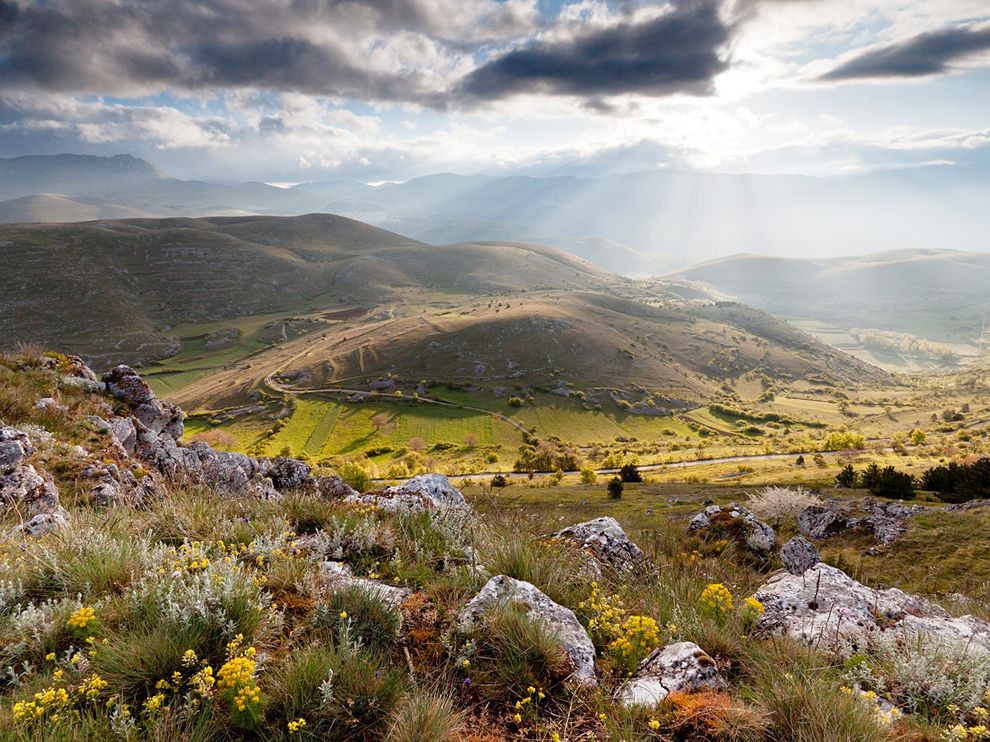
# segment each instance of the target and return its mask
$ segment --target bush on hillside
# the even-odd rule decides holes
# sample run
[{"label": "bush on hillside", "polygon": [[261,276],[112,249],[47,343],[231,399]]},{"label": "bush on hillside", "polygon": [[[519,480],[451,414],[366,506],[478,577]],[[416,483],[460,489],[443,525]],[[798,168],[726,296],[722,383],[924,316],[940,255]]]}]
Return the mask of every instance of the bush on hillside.
[{"label": "bush on hillside", "polygon": [[956,503],[964,502],[974,499],[990,497],[990,458],[984,457],[970,464],[951,463],[934,467],[928,470],[921,477],[921,488],[935,492],[939,499],[945,502]]}]

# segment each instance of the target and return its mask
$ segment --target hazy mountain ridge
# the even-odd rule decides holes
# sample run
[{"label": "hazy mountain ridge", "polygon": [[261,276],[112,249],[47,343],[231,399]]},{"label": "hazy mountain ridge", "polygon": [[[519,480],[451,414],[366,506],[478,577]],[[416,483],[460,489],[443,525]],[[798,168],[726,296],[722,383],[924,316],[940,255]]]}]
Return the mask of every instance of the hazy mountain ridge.
[{"label": "hazy mountain ridge", "polygon": [[[436,174],[376,187],[351,181],[310,182],[283,189],[262,183],[220,184],[172,179],[141,160],[128,156],[102,158],[65,155],[2,160],[0,197],[10,200],[45,192],[75,198],[100,197],[112,203],[105,208],[127,208],[162,217],[254,214],[293,215],[315,212],[337,213],[428,242],[461,242],[469,239],[533,241],[560,247],[621,273],[658,274],[671,270],[673,260],[688,261],[741,252],[788,254],[798,250],[819,254],[875,250],[900,243],[932,248],[944,244],[946,225],[952,224],[954,246],[979,250],[990,227],[985,209],[972,207],[990,200],[990,186],[953,169],[934,167],[823,178],[791,175],[721,174],[658,170],[590,178]],[[0,205],[0,218],[8,222],[29,221],[39,214],[10,203]],[[69,204],[64,213],[52,208],[39,215],[48,221],[64,221],[76,218]],[[956,194],[949,207],[931,202],[932,190]],[[116,216],[112,211],[96,212],[102,218]]]}]

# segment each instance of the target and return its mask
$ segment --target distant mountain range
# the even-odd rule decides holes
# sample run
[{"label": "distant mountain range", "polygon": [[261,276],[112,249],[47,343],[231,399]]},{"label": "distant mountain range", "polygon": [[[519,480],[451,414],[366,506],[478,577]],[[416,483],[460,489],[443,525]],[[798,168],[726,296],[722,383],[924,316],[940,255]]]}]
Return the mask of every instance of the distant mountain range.
[{"label": "distant mountain range", "polygon": [[[621,273],[657,275],[698,260],[740,252],[846,254],[897,246],[981,249],[990,230],[990,185],[959,168],[933,167],[828,178],[779,175],[704,174],[663,170],[595,178],[500,176],[438,174],[376,187],[351,181],[312,182],[284,189],[257,182],[230,184],[180,180],[166,175],[144,160],[128,155],[108,157],[61,155],[0,159],[0,221],[8,223],[150,216],[295,215],[314,212],[336,213],[437,245],[471,240],[528,241],[556,246]],[[942,198],[929,198],[936,189]]]}]

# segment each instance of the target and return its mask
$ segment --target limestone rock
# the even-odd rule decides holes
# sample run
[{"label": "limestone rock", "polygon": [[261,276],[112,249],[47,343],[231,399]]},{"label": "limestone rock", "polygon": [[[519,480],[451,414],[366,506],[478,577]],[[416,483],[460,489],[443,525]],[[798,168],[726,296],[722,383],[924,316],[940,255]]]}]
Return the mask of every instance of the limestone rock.
[{"label": "limestone rock", "polygon": [[745,507],[733,504],[726,506],[712,505],[694,515],[689,524],[688,531],[700,533],[707,538],[726,538],[735,540],[753,556],[763,562],[767,562],[772,555],[776,544],[776,535],[771,527],[758,519]]},{"label": "limestone rock", "polygon": [[691,642],[676,642],[655,650],[643,660],[630,680],[623,684],[617,691],[617,697],[624,706],[628,707],[640,705],[653,706],[661,702],[672,692],[694,692],[705,689],[720,690],[725,688],[726,684],[719,672],[715,661],[697,645]]},{"label": "limestone rock", "polygon": [[321,498],[329,500],[341,500],[352,496],[356,496],[359,494],[352,488],[339,476],[334,475],[332,476],[321,476],[316,478],[316,491]]},{"label": "limestone rock", "polygon": [[0,473],[10,472],[17,468],[23,460],[35,452],[35,448],[31,444],[29,437],[25,432],[9,426],[2,426],[0,430]]},{"label": "limestone rock", "polygon": [[895,588],[876,590],[863,585],[836,568],[820,563],[798,576],[782,572],[772,576],[753,596],[764,605],[764,612],[757,627],[758,632],[783,633],[812,646],[830,650],[842,650],[850,645],[861,648],[880,632],[897,632],[912,638],[918,637],[970,647],[974,651],[990,653],[990,623],[971,616],[953,618],[940,607],[920,597],[911,595]]},{"label": "limestone rock", "polygon": [[802,574],[817,564],[820,560],[817,550],[813,544],[801,536],[797,536],[792,538],[781,547],[780,556],[785,568],[792,574]]},{"label": "limestone rock", "polygon": [[315,487],[315,481],[311,475],[311,467],[303,461],[286,457],[278,457],[270,461],[267,474],[271,478],[273,486],[281,492],[289,490],[308,490]]},{"label": "limestone rock", "polygon": [[134,417],[149,429],[157,433],[164,433],[175,440],[181,438],[184,429],[183,422],[184,415],[180,409],[171,403],[159,400],[146,382],[130,366],[120,365],[104,374],[103,380],[111,394],[132,407]]},{"label": "limestone rock", "polygon": [[351,576],[349,568],[344,572],[327,572],[327,588],[333,592],[349,587],[358,587],[390,608],[397,610],[413,593],[412,589],[388,585],[374,580]]},{"label": "limestone rock", "polygon": [[800,513],[797,519],[800,532],[805,537],[820,540],[840,533],[848,528],[850,519],[848,513],[843,510],[835,500],[826,503],[811,506]]},{"label": "limestone rock", "polygon": [[565,528],[551,535],[555,539],[571,541],[594,555],[599,561],[619,571],[630,571],[640,567],[646,562],[645,557],[641,549],[629,539],[617,521],[611,517],[602,517]]},{"label": "limestone rock", "polygon": [[14,528],[13,531],[14,535],[33,537],[37,537],[66,525],[68,521],[64,510],[60,510],[52,512],[40,513],[21,525]]},{"label": "limestone rock", "polygon": [[401,485],[388,487],[381,491],[346,496],[344,501],[374,505],[387,512],[419,512],[469,507],[462,493],[451,485],[447,477],[439,474],[428,474],[415,477]]},{"label": "limestone rock", "polygon": [[595,649],[589,636],[572,611],[556,603],[532,584],[503,575],[491,578],[477,595],[468,602],[458,616],[457,623],[458,629],[466,633],[483,626],[485,620],[497,607],[508,604],[523,607],[528,615],[539,622],[559,640],[573,667],[572,679],[578,685],[585,687],[597,687],[595,672]]},{"label": "limestone rock", "polygon": [[446,476],[439,474],[426,474],[412,478],[403,484],[393,487],[386,488],[386,493],[418,495],[431,501],[435,507],[466,507],[467,503],[461,491],[454,487]]}]

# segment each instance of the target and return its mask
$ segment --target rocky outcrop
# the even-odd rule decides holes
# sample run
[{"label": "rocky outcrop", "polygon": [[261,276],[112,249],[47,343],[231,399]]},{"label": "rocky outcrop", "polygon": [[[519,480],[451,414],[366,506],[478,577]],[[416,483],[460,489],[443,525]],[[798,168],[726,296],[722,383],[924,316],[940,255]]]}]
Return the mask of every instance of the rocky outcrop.
[{"label": "rocky outcrop", "polygon": [[990,623],[971,616],[953,618],[940,607],[924,599],[893,588],[877,590],[865,586],[834,567],[821,563],[801,574],[779,573],[771,577],[753,596],[765,606],[756,632],[785,634],[809,645],[826,650],[841,651],[865,647],[870,638],[884,632],[895,632],[911,639],[919,638],[968,647],[973,651],[990,653]]},{"label": "rocky outcrop", "polygon": [[350,495],[345,498],[348,502],[373,505],[387,512],[420,512],[455,508],[466,509],[470,507],[461,492],[452,485],[447,477],[439,474],[428,474],[415,477],[400,485],[388,487],[381,491]]},{"label": "rocky outcrop", "polygon": [[806,539],[800,536],[795,536],[788,541],[780,548],[780,557],[785,569],[792,574],[802,574],[820,562],[820,558],[816,547]]},{"label": "rocky outcrop", "polygon": [[602,563],[618,571],[633,571],[645,565],[646,559],[641,549],[629,539],[617,521],[611,517],[602,517],[565,528],[548,536],[554,539],[572,542],[581,548],[589,552]]},{"label": "rocky outcrop", "polygon": [[128,404],[133,410],[132,415],[153,433],[162,433],[176,440],[180,438],[184,431],[184,413],[172,403],[159,400],[146,382],[130,366],[120,365],[104,374],[103,379],[108,391],[115,397]]},{"label": "rocky outcrop", "polygon": [[26,432],[9,426],[0,427],[0,507],[5,513],[12,510],[22,517],[26,517],[28,521],[14,529],[17,533],[36,536],[66,523],[66,513],[60,503],[59,494],[54,482],[47,472],[26,462],[36,450]]},{"label": "rocky outcrop", "polygon": [[160,478],[155,472],[150,472],[136,464],[129,467],[121,467],[114,463],[95,463],[87,466],[81,473],[81,478],[92,481],[91,500],[92,504],[109,506],[118,504],[137,505],[163,499],[165,495]]},{"label": "rocky outcrop", "polygon": [[859,502],[842,502],[834,499],[822,504],[809,507],[798,515],[798,524],[801,535],[818,540],[825,539],[853,528],[861,528],[873,533],[878,544],[886,546],[897,540],[907,529],[907,519],[912,516],[927,510],[924,506],[918,505],[907,506],[898,502],[882,502],[869,497]]},{"label": "rocky outcrop", "polygon": [[697,645],[691,642],[677,642],[655,650],[642,661],[630,680],[621,685],[616,694],[619,701],[626,707],[639,706],[654,706],[662,701],[672,692],[696,692],[700,690],[721,690],[727,687],[714,660]]},{"label": "rocky outcrop", "polygon": [[765,563],[771,559],[776,543],[776,534],[770,526],[756,518],[754,514],[745,507],[733,504],[726,506],[712,505],[695,515],[689,523],[688,532],[697,533],[708,539],[723,538],[734,541],[758,561]]},{"label": "rocky outcrop", "polygon": [[458,616],[457,625],[459,630],[466,633],[483,628],[486,618],[498,607],[508,605],[523,608],[529,616],[540,623],[558,639],[573,668],[572,681],[582,687],[597,687],[595,672],[595,648],[589,636],[572,611],[556,603],[532,584],[503,575],[491,578],[477,595],[468,602]]}]

